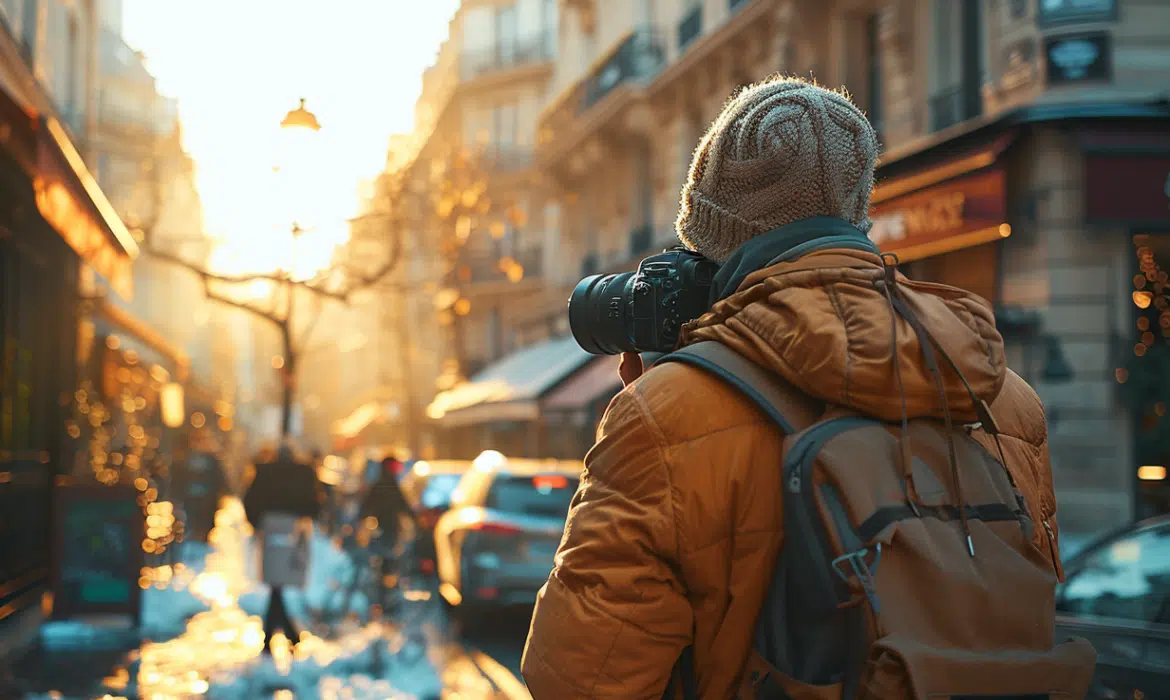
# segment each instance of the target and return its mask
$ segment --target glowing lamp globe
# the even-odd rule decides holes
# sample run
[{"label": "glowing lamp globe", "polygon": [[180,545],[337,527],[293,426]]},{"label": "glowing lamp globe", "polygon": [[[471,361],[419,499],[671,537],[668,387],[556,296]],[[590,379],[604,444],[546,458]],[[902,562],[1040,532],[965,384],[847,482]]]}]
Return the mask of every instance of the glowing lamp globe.
[{"label": "glowing lamp globe", "polygon": [[185,423],[186,417],[183,385],[174,382],[164,384],[160,392],[160,403],[162,420],[167,427],[174,428],[180,427]]}]

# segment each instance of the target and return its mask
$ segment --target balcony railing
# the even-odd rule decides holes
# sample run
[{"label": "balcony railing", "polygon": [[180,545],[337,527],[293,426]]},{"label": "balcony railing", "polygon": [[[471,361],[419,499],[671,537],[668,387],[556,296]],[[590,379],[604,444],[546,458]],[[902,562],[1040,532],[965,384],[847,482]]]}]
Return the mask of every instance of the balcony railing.
[{"label": "balcony railing", "polygon": [[536,35],[523,38],[510,42],[498,42],[488,49],[466,52],[460,56],[460,75],[462,80],[468,80],[488,74],[500,71],[548,61],[552,60],[554,53],[554,41],[551,33],[541,33]]},{"label": "balcony railing", "polygon": [[509,283],[517,283],[521,281],[540,277],[542,270],[543,251],[537,248],[516,252],[510,255],[478,252],[465,254],[456,271],[458,281],[469,284]]},{"label": "balcony railing", "polygon": [[680,51],[684,50],[692,41],[699,37],[702,32],[702,4],[695,4],[683,17],[678,26],[678,47]]},{"label": "balcony railing", "polygon": [[541,115],[538,125],[538,143],[542,146],[555,142],[564,134],[571,131],[577,118],[622,85],[633,82],[644,82],[656,75],[664,63],[665,55],[659,35],[652,28],[644,27],[636,30],[611,51],[592,71],[563,94]]},{"label": "balcony railing", "polygon": [[533,151],[529,148],[495,144],[487,146],[482,153],[481,160],[486,170],[499,173],[512,172],[527,169],[533,163]]},{"label": "balcony railing", "polygon": [[978,100],[970,100],[962,87],[954,87],[939,92],[930,98],[929,102],[931,131],[938,131],[979,116]]},{"label": "balcony railing", "polygon": [[598,102],[620,85],[632,80],[642,80],[650,77],[656,73],[664,61],[664,54],[660,40],[652,30],[643,28],[636,31],[620,44],[607,60],[597,67],[583,82],[583,93],[578,111],[584,111]]}]

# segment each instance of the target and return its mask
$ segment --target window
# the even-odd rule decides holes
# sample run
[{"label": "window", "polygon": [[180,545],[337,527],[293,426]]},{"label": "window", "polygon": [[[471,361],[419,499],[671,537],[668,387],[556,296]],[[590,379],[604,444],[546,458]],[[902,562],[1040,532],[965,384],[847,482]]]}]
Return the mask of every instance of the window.
[{"label": "window", "polygon": [[1105,545],[1089,556],[1084,566],[1070,576],[1058,591],[1057,610],[1064,613],[1145,622],[1157,621],[1166,602],[1170,581],[1170,525],[1164,524],[1150,527],[1128,534]]},{"label": "window", "polygon": [[534,476],[499,476],[493,482],[488,492],[485,507],[490,509],[518,514],[538,516],[565,517],[578,484],[578,478],[562,475],[538,475]]},{"label": "window", "polygon": [[495,19],[497,55],[501,64],[506,65],[514,62],[516,58],[518,37],[517,11],[515,5],[498,8]]},{"label": "window", "polygon": [[982,111],[981,87],[986,74],[987,52],[982,30],[983,12],[981,0],[934,0],[932,7],[932,26],[930,86],[931,130],[940,130],[975,117]]},{"label": "window", "polygon": [[494,109],[492,115],[492,122],[493,142],[502,153],[507,153],[513,150],[517,143],[518,135],[519,109],[516,103],[497,105]]},{"label": "window", "polygon": [[0,0],[0,14],[7,24],[13,35],[19,39],[20,34],[19,29],[21,26],[23,13],[22,12],[24,0]]},{"label": "window", "polygon": [[867,57],[867,109],[869,120],[880,136],[882,132],[882,99],[883,93],[881,51],[879,36],[879,16],[876,12],[866,17],[865,34],[865,41]]},{"label": "window", "polygon": [[555,55],[558,35],[558,28],[559,24],[557,10],[557,0],[544,0],[542,7],[542,13],[541,24],[543,35],[539,38],[543,43],[542,48],[546,55],[550,56]]}]

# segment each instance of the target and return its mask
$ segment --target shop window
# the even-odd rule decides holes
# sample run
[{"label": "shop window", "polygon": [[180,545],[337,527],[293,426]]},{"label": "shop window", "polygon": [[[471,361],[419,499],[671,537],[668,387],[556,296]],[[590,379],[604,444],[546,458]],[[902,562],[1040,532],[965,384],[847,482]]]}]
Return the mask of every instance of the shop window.
[{"label": "shop window", "polygon": [[1131,290],[1132,327],[1121,352],[1123,358],[1114,372],[1120,392],[1134,419],[1136,461],[1134,465],[1138,494],[1138,517],[1170,512],[1170,484],[1166,477],[1170,464],[1170,359],[1170,276],[1170,235],[1158,235],[1139,235],[1134,237],[1135,264]]}]

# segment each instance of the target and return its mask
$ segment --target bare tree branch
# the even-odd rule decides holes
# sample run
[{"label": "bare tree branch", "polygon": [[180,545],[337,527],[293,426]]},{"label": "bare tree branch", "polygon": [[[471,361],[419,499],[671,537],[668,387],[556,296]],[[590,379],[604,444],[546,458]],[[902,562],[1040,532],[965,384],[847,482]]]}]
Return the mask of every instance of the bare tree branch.
[{"label": "bare tree branch", "polygon": [[212,288],[208,278],[203,278],[203,290],[206,299],[234,308],[245,311],[274,325],[279,329],[284,327],[288,323],[288,319],[266,309],[216,293]]},{"label": "bare tree branch", "polygon": [[[246,284],[257,281],[285,282],[287,278],[281,273],[259,273],[240,275],[225,275],[212,272],[177,255],[146,245],[146,251],[152,258],[187,269],[203,279],[221,282],[227,284]],[[293,284],[308,285],[294,281]]]},{"label": "bare tree branch", "polygon": [[367,274],[362,274],[349,266],[345,266],[347,284],[340,290],[334,290],[326,287],[328,276],[323,281],[320,276],[314,281],[303,283],[302,287],[319,296],[336,300],[344,304],[348,304],[354,294],[376,285],[395,270],[403,256],[404,250],[403,238],[400,231],[395,231],[392,235],[392,248],[386,260],[377,269]]}]

